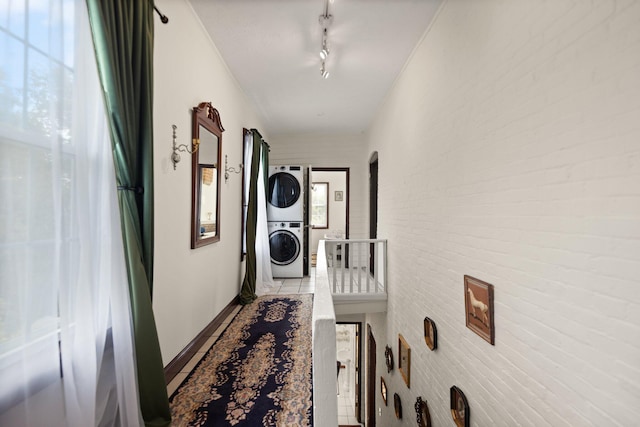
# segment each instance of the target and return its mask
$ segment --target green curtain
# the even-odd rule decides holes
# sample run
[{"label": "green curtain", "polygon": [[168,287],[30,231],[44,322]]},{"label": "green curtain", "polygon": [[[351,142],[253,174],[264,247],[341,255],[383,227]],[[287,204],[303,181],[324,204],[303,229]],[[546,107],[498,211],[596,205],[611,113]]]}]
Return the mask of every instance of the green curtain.
[{"label": "green curtain", "polygon": [[257,201],[257,195],[259,170],[261,166],[261,156],[262,138],[258,130],[252,129],[252,139],[253,137],[249,191],[249,195],[246,226],[246,254],[245,275],[239,297],[240,303],[244,305],[249,304],[257,298],[256,291],[256,254],[255,247],[257,223],[257,212],[258,208]]},{"label": "green curtain", "polygon": [[87,0],[94,47],[109,121],[118,189],[118,194],[131,300],[140,404],[142,415],[147,426],[170,426],[171,419],[160,349],[152,307],[153,249],[153,194],[153,135],[152,124],[153,88],[153,39],[154,29],[153,2],[134,0]]}]

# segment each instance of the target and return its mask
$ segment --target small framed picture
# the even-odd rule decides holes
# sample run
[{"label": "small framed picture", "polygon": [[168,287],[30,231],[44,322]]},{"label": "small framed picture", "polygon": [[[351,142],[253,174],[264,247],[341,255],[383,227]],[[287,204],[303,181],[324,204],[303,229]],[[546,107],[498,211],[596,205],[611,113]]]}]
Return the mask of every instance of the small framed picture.
[{"label": "small framed picture", "polygon": [[424,400],[419,396],[417,399],[414,407],[416,412],[417,423],[419,427],[431,427],[431,423],[430,414],[426,400]]},{"label": "small framed picture", "polygon": [[395,414],[397,419],[402,419],[402,406],[400,396],[396,393],[394,393],[394,406]]},{"label": "small framed picture", "polygon": [[335,191],[334,194],[335,201],[343,201],[343,191]]},{"label": "small framed picture", "polygon": [[408,344],[404,338],[400,333],[398,336],[398,369],[401,373],[406,384],[410,389],[410,372],[411,354],[411,350]]},{"label": "small framed picture", "polygon": [[464,280],[465,308],[466,312],[465,316],[466,320],[466,326],[491,344],[495,346],[494,309],[493,297],[494,293],[493,285],[472,277],[465,275]]},{"label": "small framed picture", "polygon": [[387,406],[387,388],[386,383],[383,377],[381,377],[381,393],[384,404]]},{"label": "small framed picture", "polygon": [[424,319],[424,336],[427,347],[432,351],[437,348],[437,331],[435,323],[430,318],[426,317]]},{"label": "small framed picture", "polygon": [[465,396],[463,392],[456,386],[452,386],[450,390],[450,406],[452,417],[457,427],[468,427],[469,423],[470,413],[468,404]]}]

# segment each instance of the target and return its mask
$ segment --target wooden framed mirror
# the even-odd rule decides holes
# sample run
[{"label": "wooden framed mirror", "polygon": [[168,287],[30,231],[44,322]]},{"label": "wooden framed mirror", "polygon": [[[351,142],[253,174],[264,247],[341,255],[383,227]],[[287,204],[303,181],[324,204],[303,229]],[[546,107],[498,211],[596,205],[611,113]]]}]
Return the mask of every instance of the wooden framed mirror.
[{"label": "wooden framed mirror", "polygon": [[193,144],[197,149],[192,156],[192,212],[191,245],[192,249],[220,241],[220,192],[222,133],[224,129],[221,123],[219,113],[209,102],[203,102],[193,109],[193,122],[192,130]]}]

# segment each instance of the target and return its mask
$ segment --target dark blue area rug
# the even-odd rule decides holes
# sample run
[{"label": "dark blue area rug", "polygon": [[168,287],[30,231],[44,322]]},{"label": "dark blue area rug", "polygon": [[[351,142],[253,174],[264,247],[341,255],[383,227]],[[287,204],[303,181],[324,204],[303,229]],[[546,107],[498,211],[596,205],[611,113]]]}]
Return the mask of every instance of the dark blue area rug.
[{"label": "dark blue area rug", "polygon": [[312,294],[295,295],[275,295],[263,296],[243,308],[195,368],[171,397],[172,426],[312,426],[312,327]]}]

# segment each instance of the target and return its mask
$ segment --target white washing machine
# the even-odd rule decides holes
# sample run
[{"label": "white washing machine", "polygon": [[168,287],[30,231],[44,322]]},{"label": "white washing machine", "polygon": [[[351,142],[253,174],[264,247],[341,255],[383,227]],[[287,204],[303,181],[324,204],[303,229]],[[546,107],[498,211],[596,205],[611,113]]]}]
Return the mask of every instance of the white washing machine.
[{"label": "white washing machine", "polygon": [[269,188],[267,196],[268,201],[267,210],[267,221],[298,221],[302,222],[304,217],[304,189],[303,191],[304,169],[302,166],[269,166]]},{"label": "white washing machine", "polygon": [[272,272],[274,278],[303,278],[303,225],[302,221],[293,222],[285,221],[279,222],[268,222],[268,226],[271,260]]}]

